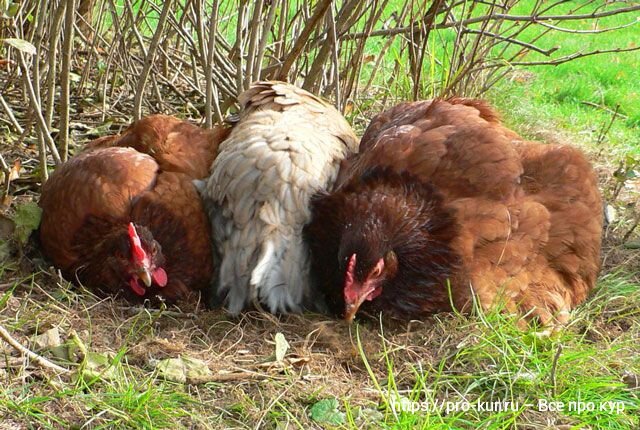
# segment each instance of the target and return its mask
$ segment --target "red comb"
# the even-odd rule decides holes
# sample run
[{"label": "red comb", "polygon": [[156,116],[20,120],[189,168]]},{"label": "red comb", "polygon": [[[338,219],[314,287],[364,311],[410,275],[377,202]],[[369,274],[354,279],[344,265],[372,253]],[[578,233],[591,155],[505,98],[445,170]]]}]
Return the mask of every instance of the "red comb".
[{"label": "red comb", "polygon": [[128,232],[132,250],[132,255],[134,262],[141,263],[147,258],[146,253],[142,247],[140,239],[135,228],[134,224],[130,222],[128,226]]},{"label": "red comb", "polygon": [[353,290],[356,288],[355,281],[356,253],[353,253],[348,262],[345,274],[344,285],[344,296],[347,303],[351,302],[357,298],[357,291]]}]

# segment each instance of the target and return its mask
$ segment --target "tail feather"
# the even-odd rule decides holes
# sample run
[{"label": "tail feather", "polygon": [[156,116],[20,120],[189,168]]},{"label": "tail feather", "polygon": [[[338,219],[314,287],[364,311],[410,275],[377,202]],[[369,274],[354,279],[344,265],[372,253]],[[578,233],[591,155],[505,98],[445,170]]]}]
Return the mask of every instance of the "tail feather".
[{"label": "tail feather", "polygon": [[252,274],[251,282],[258,293],[261,301],[265,303],[271,312],[301,312],[306,301],[309,289],[308,270],[308,251],[306,246],[300,238],[300,234],[286,233],[276,231],[265,243],[261,257]]}]

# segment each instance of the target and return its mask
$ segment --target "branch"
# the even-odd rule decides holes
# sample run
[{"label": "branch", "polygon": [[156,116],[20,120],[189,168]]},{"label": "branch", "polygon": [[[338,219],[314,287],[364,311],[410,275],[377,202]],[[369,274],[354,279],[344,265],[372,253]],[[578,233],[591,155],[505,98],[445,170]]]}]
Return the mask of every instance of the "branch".
[{"label": "branch", "polygon": [[[42,113],[42,110],[36,94],[31,80],[29,77],[29,72],[24,55],[21,51],[18,51],[18,56],[24,76],[24,80],[28,91],[30,104],[36,116],[38,124],[41,130],[41,134],[56,164],[60,164],[61,160],[59,154],[51,136]],[[46,174],[45,170],[44,174]]]},{"label": "branch", "polygon": [[61,74],[60,79],[61,91],[59,112],[60,144],[61,160],[66,161],[68,156],[69,138],[69,126],[70,120],[69,116],[70,94],[70,80],[71,60],[73,45],[75,13],[76,4],[75,0],[66,0],[65,23],[62,58]]},{"label": "branch", "polygon": [[551,24],[543,22],[538,22],[537,24],[550,29],[561,32],[576,34],[598,34],[622,29],[638,24],[640,20],[636,20],[629,23],[618,26],[605,28],[601,29],[591,30],[587,30],[571,29],[555,26]]},{"label": "branch", "polygon": [[5,100],[1,93],[0,96],[0,104],[7,115],[13,127],[18,134],[22,134],[24,131],[17,120],[16,119],[13,113],[11,108]]},{"label": "branch", "polygon": [[26,356],[41,366],[45,368],[51,369],[59,373],[68,374],[70,370],[62,367],[33,352],[22,345],[18,341],[14,339],[8,331],[0,324],[0,336],[4,341],[10,345],[20,353]]},{"label": "branch", "polygon": [[594,55],[598,55],[608,53],[615,53],[635,51],[640,50],[640,46],[629,48],[620,48],[604,50],[597,50],[585,53],[579,52],[562,57],[552,60],[547,61],[517,62],[512,62],[508,64],[515,66],[528,66],[551,65],[557,65],[571,61],[576,59]]},{"label": "branch", "polygon": [[[576,20],[595,19],[637,11],[640,11],[640,5],[625,7],[602,12],[588,14],[572,15],[533,15],[529,16],[525,15],[510,15],[499,13],[491,14],[468,19],[458,22],[448,22],[434,25],[433,29],[437,30],[449,28],[461,25],[465,26],[471,24],[479,23],[487,21],[498,20],[520,22],[526,22],[541,23],[541,21],[557,21]],[[370,33],[364,32],[341,35],[340,40],[348,40],[379,36],[392,36],[400,34],[404,34],[420,32],[420,26],[417,24],[409,26],[378,30]]]},{"label": "branch", "polygon": [[475,30],[467,28],[463,29],[463,33],[477,34],[483,36],[487,36],[499,40],[507,42],[511,44],[518,45],[528,49],[539,53],[547,57],[559,49],[558,47],[554,47],[547,50],[538,47],[532,44],[521,41],[511,37],[506,36],[502,36],[497,34],[486,31]]},{"label": "branch", "polygon": [[165,0],[163,7],[162,12],[158,20],[156,30],[150,43],[148,51],[145,58],[145,62],[137,85],[134,101],[134,119],[139,120],[142,115],[142,99],[144,94],[144,90],[153,62],[166,21],[173,2],[173,0]]},{"label": "branch", "polygon": [[300,55],[305,45],[313,31],[317,28],[317,23],[322,19],[333,0],[322,0],[322,2],[317,5],[313,15],[312,16],[296,41],[291,51],[284,61],[277,76],[277,79],[282,80],[287,80],[288,73],[296,60]]},{"label": "branch", "polygon": [[217,123],[223,123],[223,118],[219,105],[218,90],[214,88],[213,81],[214,55],[216,48],[216,40],[218,16],[218,0],[214,0],[210,19],[209,32],[207,55],[205,66],[206,74],[205,79],[206,83],[205,90],[205,124],[208,129],[213,128],[213,113],[215,113]]},{"label": "branch", "polygon": [[4,188],[0,196],[0,202],[4,201],[5,197],[9,194],[11,179],[11,171],[9,167],[6,163],[1,153],[0,155],[0,168],[4,174]]}]

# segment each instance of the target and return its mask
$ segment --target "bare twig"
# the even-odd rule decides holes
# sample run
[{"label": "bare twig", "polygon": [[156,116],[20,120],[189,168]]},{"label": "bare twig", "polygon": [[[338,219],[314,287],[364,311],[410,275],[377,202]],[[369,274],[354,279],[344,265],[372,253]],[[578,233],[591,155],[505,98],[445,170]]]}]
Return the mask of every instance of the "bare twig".
[{"label": "bare twig", "polygon": [[1,93],[0,95],[0,104],[7,115],[14,129],[17,133],[22,134],[24,131],[17,120],[16,119],[11,108],[5,100]]},{"label": "bare twig", "polygon": [[212,106],[218,123],[223,122],[223,117],[219,107],[219,100],[217,88],[214,87],[213,82],[214,55],[216,47],[216,39],[218,16],[218,1],[214,0],[212,7],[212,14],[210,18],[208,46],[207,47],[207,54],[205,79],[206,83],[205,90],[205,123],[207,128],[212,128],[213,124],[212,113]]},{"label": "bare twig", "polygon": [[[43,138],[56,164],[60,164],[61,160],[43,116],[41,107],[33,86],[32,82],[29,78],[29,71],[23,52],[18,52],[18,56],[25,80],[25,84],[29,93],[29,101],[36,117]],[[43,175],[46,174],[46,165],[45,167]]]},{"label": "bare twig", "polygon": [[277,78],[281,80],[287,80],[288,75],[291,68],[302,52],[305,44],[306,44],[311,34],[315,29],[318,22],[322,19],[332,2],[331,0],[321,0],[316,6],[314,13],[297,39],[293,47],[283,62],[277,75]]},{"label": "bare twig", "polygon": [[513,66],[517,65],[524,66],[533,66],[556,65],[562,64],[579,58],[583,58],[589,56],[604,54],[609,53],[617,53],[637,51],[640,50],[640,46],[634,46],[636,47],[625,48],[621,48],[597,50],[583,53],[579,52],[551,60],[545,61],[525,61],[511,62],[510,64]]},{"label": "bare twig", "polygon": [[137,120],[142,117],[142,99],[144,94],[144,90],[153,62],[156,51],[163,33],[163,29],[173,2],[173,0],[165,0],[162,11],[157,23],[157,26],[150,44],[149,49],[145,57],[144,65],[140,75],[136,89],[134,104],[134,119]]},{"label": "bare twig", "polygon": [[[530,22],[537,23],[543,21],[589,20],[602,18],[610,16],[640,11],[640,5],[636,5],[623,8],[614,9],[598,13],[567,15],[511,15],[496,13],[467,19],[457,23],[449,22],[438,24],[434,26],[435,30],[450,28],[460,25],[466,26],[487,21],[499,21]],[[391,29],[382,29],[373,32],[369,35],[365,32],[345,34],[340,39],[355,39],[382,36],[390,36],[402,34],[407,34],[419,31],[419,26],[414,25],[406,27],[398,27]]]},{"label": "bare twig", "polygon": [[66,0],[65,25],[62,58],[61,74],[60,78],[61,90],[59,114],[60,118],[59,135],[61,157],[62,161],[66,161],[68,155],[69,139],[69,124],[70,78],[71,60],[72,54],[75,16],[76,0]]},{"label": "bare twig", "polygon": [[0,323],[0,337],[7,343],[17,350],[20,354],[25,355],[32,360],[42,367],[56,371],[56,372],[66,374],[70,372],[70,370],[62,367],[33,352],[19,343],[18,341],[14,339],[8,331]]},{"label": "bare twig", "polygon": [[4,174],[4,186],[2,192],[0,195],[0,202],[4,201],[4,199],[9,193],[10,186],[11,180],[11,171],[9,167],[3,157],[0,153],[0,168]]},{"label": "bare twig", "polygon": [[574,29],[565,28],[557,26],[544,22],[536,22],[537,24],[555,31],[574,34],[598,34],[608,32],[615,31],[639,24],[640,20],[636,19],[636,20],[630,22],[619,26],[610,27],[599,29],[588,30]]}]

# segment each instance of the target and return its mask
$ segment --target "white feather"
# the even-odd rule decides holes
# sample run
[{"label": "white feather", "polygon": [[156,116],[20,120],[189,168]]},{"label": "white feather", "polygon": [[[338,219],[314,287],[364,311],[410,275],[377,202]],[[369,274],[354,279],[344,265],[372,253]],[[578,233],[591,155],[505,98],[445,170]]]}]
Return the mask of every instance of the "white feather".
[{"label": "white feather", "polygon": [[216,247],[222,259],[215,282],[216,293],[225,299],[229,312],[236,314],[253,301],[258,301],[272,312],[297,312],[302,310],[311,296],[309,277],[309,262],[308,249],[302,239],[302,229],[309,220],[309,199],[314,192],[332,186],[341,160],[357,148],[357,139],[342,116],[331,107],[305,91],[284,83],[257,83],[239,97],[243,110],[238,123],[227,140],[220,145],[218,157],[212,167],[211,175],[202,194],[206,206],[214,208],[210,210]]}]

